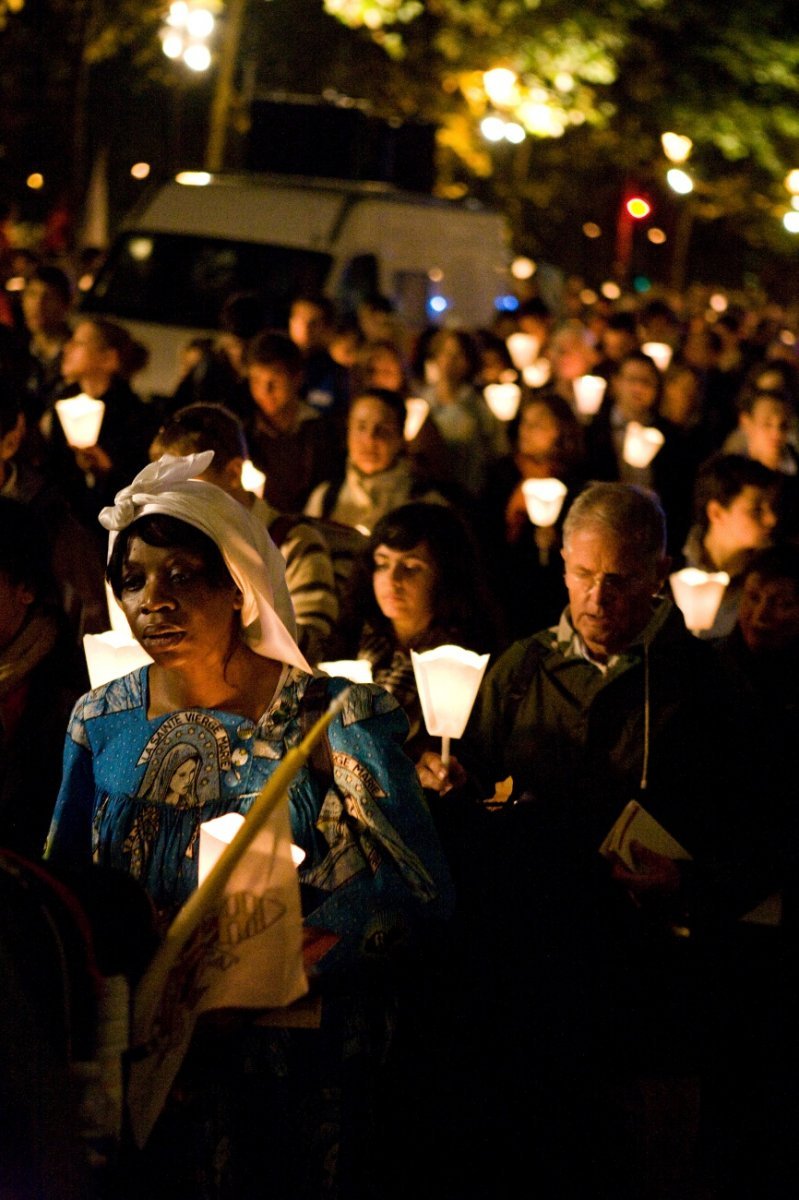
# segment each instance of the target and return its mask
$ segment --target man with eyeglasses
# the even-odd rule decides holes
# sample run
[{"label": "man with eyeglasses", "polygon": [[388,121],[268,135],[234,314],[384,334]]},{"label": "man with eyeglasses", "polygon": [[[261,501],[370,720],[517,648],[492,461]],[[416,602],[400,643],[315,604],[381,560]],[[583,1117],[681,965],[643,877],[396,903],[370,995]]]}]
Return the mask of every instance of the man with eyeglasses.
[{"label": "man with eyeglasses", "polygon": [[[576,1178],[590,1154],[595,1171],[593,1196],[646,1196],[643,1145],[665,1171],[666,1150],[657,1141],[668,1134],[685,1148],[693,1146],[698,1055],[704,1034],[693,975],[703,963],[690,949],[749,907],[764,886],[747,794],[746,736],[726,693],[710,647],[687,633],[681,614],[663,591],[669,567],[664,512],[652,494],[627,483],[598,483],[587,488],[573,503],[563,527],[563,556],[569,603],[558,625],[511,646],[485,678],[458,758],[447,772],[436,755],[425,755],[417,768],[450,837],[461,886],[461,915],[470,957],[465,968],[480,1041],[499,1075],[497,1110],[522,1076],[540,1134],[532,1143],[542,1181],[562,1195],[579,1195]],[[607,833],[633,799],[664,829],[693,861],[679,861],[634,838],[628,863],[598,853]],[[680,1083],[665,1090],[670,1103],[645,1117],[647,1088],[666,1074]],[[523,1111],[513,1107],[504,1115],[517,1143]],[[673,1156],[668,1169],[688,1171],[688,1157]]]}]

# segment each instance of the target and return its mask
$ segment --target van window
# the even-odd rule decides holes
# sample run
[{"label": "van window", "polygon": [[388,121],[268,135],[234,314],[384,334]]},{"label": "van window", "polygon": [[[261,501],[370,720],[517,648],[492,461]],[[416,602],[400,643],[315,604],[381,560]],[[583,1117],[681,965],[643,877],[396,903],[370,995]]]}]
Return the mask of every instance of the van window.
[{"label": "van window", "polygon": [[299,248],[148,231],[127,232],[116,241],[94,285],[81,304],[82,311],[101,312],[106,316],[170,325],[216,328],[222,304],[232,292],[256,290],[262,293],[267,303],[267,321],[280,327],[286,323],[291,297],[300,293],[321,293],[332,263],[331,255]]}]

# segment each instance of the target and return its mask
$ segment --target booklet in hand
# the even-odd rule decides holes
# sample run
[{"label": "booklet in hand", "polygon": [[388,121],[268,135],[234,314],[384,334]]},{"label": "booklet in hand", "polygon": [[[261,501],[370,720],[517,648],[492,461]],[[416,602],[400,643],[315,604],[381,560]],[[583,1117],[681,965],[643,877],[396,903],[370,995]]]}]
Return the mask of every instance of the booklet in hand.
[{"label": "booklet in hand", "polygon": [[632,800],[625,807],[599,848],[599,853],[606,857],[616,856],[632,871],[638,870],[631,844],[636,841],[652,851],[674,860],[690,860],[692,856],[637,801]]}]

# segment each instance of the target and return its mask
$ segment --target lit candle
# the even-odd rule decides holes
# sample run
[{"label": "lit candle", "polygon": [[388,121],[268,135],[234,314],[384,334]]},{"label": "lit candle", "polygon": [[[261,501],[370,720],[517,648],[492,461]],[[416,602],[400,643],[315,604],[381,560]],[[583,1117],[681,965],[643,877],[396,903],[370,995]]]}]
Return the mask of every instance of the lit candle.
[{"label": "lit candle", "polygon": [[557,478],[547,478],[543,479],[527,479],[521,484],[529,518],[534,525],[541,527],[551,527],[558,519],[567,491],[566,486]]},{"label": "lit candle", "polygon": [[404,426],[404,439],[409,442],[417,436],[429,413],[429,404],[423,398],[411,397],[405,401],[406,415]]},{"label": "lit candle", "polygon": [[670,575],[670,582],[675,601],[683,614],[688,629],[695,634],[712,628],[726,588],[729,583],[729,575],[724,572],[706,572],[700,569],[688,567]]},{"label": "lit candle", "polygon": [[578,377],[573,382],[576,406],[579,414],[583,416],[594,416],[600,408],[606,389],[606,380],[600,376],[587,374]]},{"label": "lit candle", "polygon": [[642,469],[647,468],[664,443],[664,436],[660,430],[650,426],[644,426],[634,421],[628,423],[626,428],[623,449],[623,457],[625,462],[632,467]]},{"label": "lit candle", "polygon": [[656,342],[645,342],[641,348],[642,352],[653,360],[658,369],[662,372],[666,371],[670,364],[673,352],[672,347],[666,343]]},{"label": "lit candle", "polygon": [[515,332],[508,337],[506,341],[507,349],[516,368],[522,371],[533,364],[537,358],[540,350],[540,339],[533,335],[522,332]]},{"label": "lit candle", "polygon": [[151,658],[128,632],[112,630],[99,634],[86,634],[83,638],[83,646],[87,664],[90,686],[94,689],[152,662]]},{"label": "lit candle", "polygon": [[244,490],[254,494],[260,498],[263,498],[266,481],[266,475],[255,467],[251,460],[248,459],[243,462],[241,474],[241,483]]},{"label": "lit candle", "polygon": [[[198,887],[202,884],[224,851],[238,833],[245,821],[245,816],[239,813],[230,812],[200,824],[198,864]],[[307,856],[302,848],[292,843],[290,852],[293,865],[298,868]]]},{"label": "lit candle", "polygon": [[55,401],[55,408],[69,445],[75,449],[86,449],[96,445],[103,419],[105,408],[104,402],[82,393],[76,397]]},{"label": "lit candle", "polygon": [[529,366],[522,369],[522,376],[525,384],[531,388],[536,388],[544,386],[549,380],[551,373],[551,365],[547,359],[543,358],[538,360]]},{"label": "lit candle", "polygon": [[509,382],[489,384],[484,389],[484,396],[489,407],[494,416],[503,421],[511,421],[516,415],[521,399],[521,389],[517,384]]},{"label": "lit candle", "polygon": [[449,762],[450,739],[462,737],[490,656],[481,655],[463,648],[451,645],[445,645],[420,653],[411,650],[411,659],[426,728],[431,735],[442,737],[442,759],[445,765]]},{"label": "lit candle", "polygon": [[345,678],[354,683],[373,683],[372,665],[368,660],[362,659],[354,660],[334,660],[318,663],[318,669],[329,676]]}]

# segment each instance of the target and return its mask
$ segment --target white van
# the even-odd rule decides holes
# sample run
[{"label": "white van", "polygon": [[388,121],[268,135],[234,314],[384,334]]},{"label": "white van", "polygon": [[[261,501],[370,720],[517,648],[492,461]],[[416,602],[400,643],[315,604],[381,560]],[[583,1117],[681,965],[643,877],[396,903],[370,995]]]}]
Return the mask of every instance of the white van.
[{"label": "white van", "polygon": [[469,202],[449,202],[398,190],[386,184],[356,183],[277,176],[183,172],[170,182],[157,187],[128,218],[94,284],[81,303],[81,311],[121,321],[151,351],[150,365],[134,382],[144,394],[170,395],[178,382],[178,352],[188,339],[215,330],[223,300],[233,292],[254,289],[262,292],[270,308],[268,321],[276,327],[285,327],[290,299],[298,293],[323,291],[339,300],[345,311],[368,293],[379,292],[391,298],[404,322],[412,329],[440,320],[470,328],[487,324],[508,293],[509,244],[501,215]]}]

